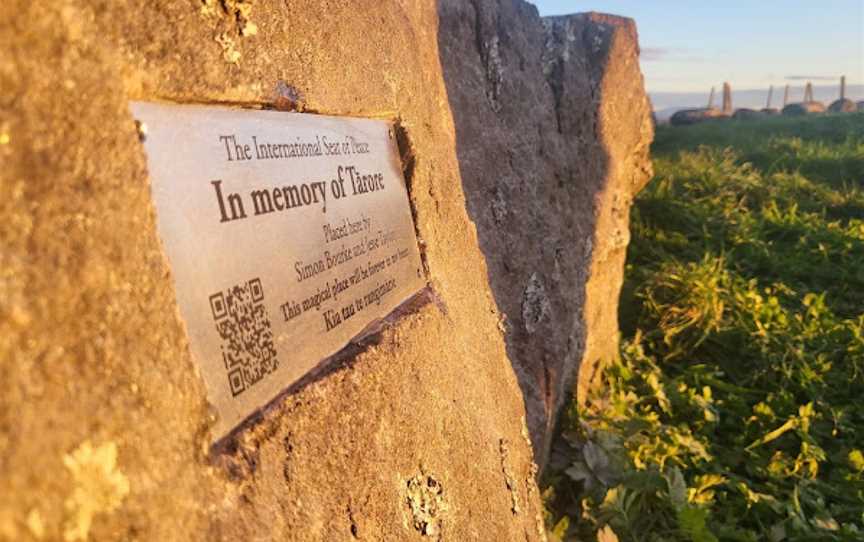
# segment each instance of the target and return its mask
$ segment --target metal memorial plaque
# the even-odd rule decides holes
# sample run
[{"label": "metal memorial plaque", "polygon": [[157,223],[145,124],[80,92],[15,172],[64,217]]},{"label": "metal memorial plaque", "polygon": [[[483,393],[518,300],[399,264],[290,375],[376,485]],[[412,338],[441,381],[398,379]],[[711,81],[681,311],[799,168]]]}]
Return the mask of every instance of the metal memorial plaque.
[{"label": "metal memorial plaque", "polygon": [[210,400],[219,416],[212,436],[217,440],[292,384],[425,286],[408,198],[392,126],[386,121],[228,108],[132,102],[131,108],[143,134],[160,236],[175,278],[178,305],[187,327],[192,353],[200,367]]}]

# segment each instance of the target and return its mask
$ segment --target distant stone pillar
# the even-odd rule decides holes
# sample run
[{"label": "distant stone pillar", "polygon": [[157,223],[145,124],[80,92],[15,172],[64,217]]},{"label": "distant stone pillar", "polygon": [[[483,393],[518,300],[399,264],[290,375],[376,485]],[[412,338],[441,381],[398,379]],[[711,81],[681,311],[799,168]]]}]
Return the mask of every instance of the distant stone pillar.
[{"label": "distant stone pillar", "polygon": [[784,108],[787,104],[788,106],[789,94],[789,85],[788,83],[785,87],[783,104]]},{"label": "distant stone pillar", "polygon": [[732,106],[731,87],[728,82],[724,82],[723,89],[723,108],[722,110],[724,114],[732,114]]},{"label": "distant stone pillar", "polygon": [[841,76],[840,91],[840,101],[845,100],[846,96],[846,79],[845,75]]},{"label": "distant stone pillar", "polygon": [[813,98],[812,83],[808,81],[805,88],[804,102],[810,102],[814,101]]},{"label": "distant stone pillar", "polygon": [[714,107],[714,103],[715,87],[712,86],[709,96],[708,104],[706,108],[711,109]]},{"label": "distant stone pillar", "polygon": [[773,85],[770,85],[766,104],[766,109],[770,109],[771,107],[773,95]]}]

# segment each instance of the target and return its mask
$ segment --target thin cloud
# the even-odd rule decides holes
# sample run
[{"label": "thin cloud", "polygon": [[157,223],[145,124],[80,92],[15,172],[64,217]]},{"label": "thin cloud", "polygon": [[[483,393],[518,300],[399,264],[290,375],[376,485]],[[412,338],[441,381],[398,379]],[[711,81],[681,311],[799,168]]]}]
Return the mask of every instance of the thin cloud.
[{"label": "thin cloud", "polygon": [[641,58],[646,61],[657,61],[665,59],[670,53],[670,49],[665,48],[653,47],[646,47],[641,49]]},{"label": "thin cloud", "polygon": [[827,76],[805,75],[792,75],[787,77],[786,75],[785,80],[794,81],[834,81],[840,78],[836,76]]},{"label": "thin cloud", "polygon": [[699,62],[703,60],[700,56],[684,56],[691,51],[686,49],[678,48],[652,47],[645,47],[641,49],[641,60],[647,62],[669,61],[686,62]]}]

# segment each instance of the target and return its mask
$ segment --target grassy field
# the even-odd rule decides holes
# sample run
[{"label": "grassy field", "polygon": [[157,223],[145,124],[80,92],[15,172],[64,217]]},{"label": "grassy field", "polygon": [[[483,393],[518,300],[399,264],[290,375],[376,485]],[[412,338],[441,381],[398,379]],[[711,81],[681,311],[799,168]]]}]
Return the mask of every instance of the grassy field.
[{"label": "grassy field", "polygon": [[621,358],[605,372],[605,385],[584,409],[570,409],[547,476],[546,499],[553,539],[644,541],[864,541],[864,114],[853,115],[707,124],[685,128],[659,128],[654,150],[656,177],[636,202],[621,310],[623,341]]}]

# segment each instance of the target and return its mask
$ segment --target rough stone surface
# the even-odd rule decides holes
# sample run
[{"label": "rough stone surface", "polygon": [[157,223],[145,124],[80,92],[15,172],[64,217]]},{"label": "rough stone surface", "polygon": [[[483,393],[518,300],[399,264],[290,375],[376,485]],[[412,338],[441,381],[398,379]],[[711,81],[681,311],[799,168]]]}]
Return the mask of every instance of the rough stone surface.
[{"label": "rough stone surface", "polygon": [[[571,373],[581,362],[580,384],[588,384],[594,361],[614,355],[616,342],[615,307],[627,234],[626,219],[631,196],[647,177],[645,155],[650,132],[631,22],[594,15],[543,22],[522,2],[459,4],[390,0],[356,3],[332,2],[211,0],[195,1],[10,0],[0,11],[0,356],[0,540],[542,540],[542,520],[526,418],[545,420],[532,433],[541,442]],[[171,275],[156,233],[144,154],[127,106],[130,99],[232,104],[395,119],[404,130],[410,192],[435,302],[420,305],[321,377],[274,403],[262,417],[215,453],[207,447],[212,420],[176,306]]]},{"label": "rough stone surface", "polygon": [[758,111],[753,109],[747,108],[740,108],[735,110],[735,112],[732,116],[733,119],[738,120],[758,120],[764,118],[767,114],[761,110]]},{"label": "rough stone surface", "polygon": [[858,105],[853,101],[847,98],[843,98],[833,101],[828,108],[828,111],[832,113],[843,113],[858,112]]},{"label": "rough stone surface", "polygon": [[639,48],[633,20],[594,13],[542,19],[532,5],[516,1],[475,0],[471,2],[448,0],[439,3],[441,60],[456,128],[456,148],[470,216],[477,226],[481,248],[487,260],[489,283],[504,320],[507,348],[525,397],[529,426],[539,462],[545,458],[557,412],[577,381],[579,398],[583,399],[601,362],[617,357],[618,339],[617,307],[629,234],[628,223],[631,200],[650,178],[649,145],[654,132],[638,62]]},{"label": "rough stone surface", "polygon": [[804,102],[788,104],[782,110],[782,114],[788,116],[798,116],[810,114],[825,113],[825,107],[823,103],[815,101],[806,101]]},{"label": "rough stone surface", "polygon": [[686,109],[675,112],[670,119],[670,125],[679,126],[690,125],[713,120],[721,120],[727,118],[719,109],[713,108],[699,108],[695,109]]},{"label": "rough stone surface", "polygon": [[[507,357],[475,232],[467,217],[454,150],[454,132],[439,65],[435,6],[427,2],[373,2],[363,8],[347,2],[255,2],[248,17],[258,32],[244,37],[234,3],[45,1],[8,3],[2,8],[0,74],[3,131],[9,142],[0,148],[2,198],[0,326],[0,539],[82,539],[84,530],[91,540],[426,540],[429,528],[418,529],[409,484],[419,476],[434,478],[440,486],[434,526],[443,540],[538,540],[539,507],[529,444],[523,439],[524,405]],[[441,304],[427,304],[389,329],[348,364],[279,403],[225,451],[212,457],[207,452],[208,410],[175,306],[172,281],[155,232],[145,161],[126,102],[131,99],[257,104],[275,102],[276,89],[290,86],[301,108],[324,113],[399,118],[413,150],[412,196],[433,287]],[[515,515],[498,445],[502,437],[511,443],[509,456],[523,510]],[[82,449],[116,451],[116,464],[105,451],[80,476],[65,465]]]}]

